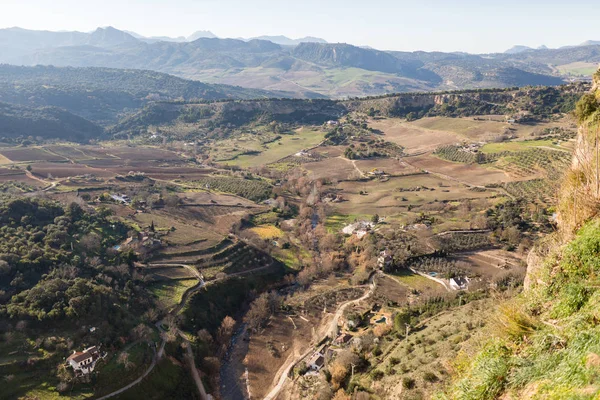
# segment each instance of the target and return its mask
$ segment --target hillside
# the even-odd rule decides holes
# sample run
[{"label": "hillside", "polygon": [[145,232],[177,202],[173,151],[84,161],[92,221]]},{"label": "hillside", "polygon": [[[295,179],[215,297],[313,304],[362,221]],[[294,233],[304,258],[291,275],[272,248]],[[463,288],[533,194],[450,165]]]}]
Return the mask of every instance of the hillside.
[{"label": "hillside", "polygon": [[596,399],[600,392],[598,369],[600,365],[600,330],[597,325],[600,294],[597,283],[600,261],[600,220],[597,213],[599,199],[596,138],[600,113],[598,101],[600,74],[594,75],[595,87],[593,92],[584,96],[576,107],[580,124],[573,161],[559,193],[558,216],[558,231],[544,239],[529,254],[525,293],[517,298],[501,305],[493,321],[493,338],[486,341],[479,353],[466,355],[455,363],[458,375],[448,393],[449,397],[458,399],[531,398],[558,399]]},{"label": "hillside", "polygon": [[26,137],[49,139],[60,138],[64,140],[68,140],[80,142],[101,138],[103,134],[103,129],[97,125],[87,120],[61,109],[53,107],[44,107],[36,108],[0,103],[0,137],[11,138]]},{"label": "hillside", "polygon": [[77,115],[98,123],[114,123],[122,115],[140,108],[151,101],[164,100],[195,100],[246,99],[276,96],[280,94],[265,91],[224,85],[210,84],[184,79],[161,73],[145,70],[126,70],[103,68],[83,68],[40,66],[30,67],[0,65],[0,101],[10,103],[35,107],[48,106],[61,107]]},{"label": "hillside", "polygon": [[[128,33],[111,28],[100,28],[93,33],[32,31],[16,28],[0,30],[0,62],[23,65],[43,65],[137,69],[148,69],[203,81],[282,92],[288,96],[312,98],[322,96],[335,97],[377,95],[394,92],[409,92],[431,90],[508,87],[515,85],[553,85],[562,83],[561,72],[549,65],[555,59],[538,57],[538,52],[532,52],[534,59],[516,59],[517,55],[490,55],[482,56],[459,53],[419,52],[390,52],[339,43],[329,44],[315,38],[306,38],[295,40],[279,37],[261,37],[249,40],[225,39],[203,36],[196,39],[166,41],[136,37]],[[594,55],[573,56],[572,62],[583,60],[590,63]]]},{"label": "hillside", "polygon": [[524,122],[544,119],[555,113],[566,113],[572,111],[578,98],[590,87],[581,83],[554,87],[536,87],[500,89],[404,94],[341,101],[331,100],[311,100],[273,99],[242,101],[229,101],[205,103],[187,102],[178,103],[168,102],[157,102],[122,120],[110,129],[110,134],[120,136],[125,134],[150,135],[149,128],[156,128],[170,135],[181,136],[189,138],[203,138],[209,135],[219,135],[250,123],[267,124],[267,123],[320,124],[329,120],[335,120],[352,112],[363,112],[374,116],[408,118],[409,120],[434,116],[456,117],[478,115],[512,115]]}]

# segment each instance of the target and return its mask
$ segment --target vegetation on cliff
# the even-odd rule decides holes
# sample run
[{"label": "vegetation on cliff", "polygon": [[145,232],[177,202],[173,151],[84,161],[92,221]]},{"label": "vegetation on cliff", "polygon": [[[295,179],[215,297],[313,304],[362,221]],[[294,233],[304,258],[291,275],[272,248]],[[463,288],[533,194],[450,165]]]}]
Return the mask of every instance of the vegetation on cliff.
[{"label": "vegetation on cliff", "polygon": [[[525,292],[515,299],[501,305],[494,319],[492,331],[496,335],[486,343],[478,354],[466,354],[454,364],[458,376],[453,385],[442,398],[473,399],[516,398],[573,399],[595,399],[600,392],[600,326],[600,292],[598,284],[600,269],[600,219],[597,214],[598,206],[598,165],[597,138],[599,113],[597,92],[584,96],[576,106],[580,127],[573,162],[562,186],[558,208],[558,231],[544,238],[530,254]],[[600,76],[596,74],[596,83]]]}]

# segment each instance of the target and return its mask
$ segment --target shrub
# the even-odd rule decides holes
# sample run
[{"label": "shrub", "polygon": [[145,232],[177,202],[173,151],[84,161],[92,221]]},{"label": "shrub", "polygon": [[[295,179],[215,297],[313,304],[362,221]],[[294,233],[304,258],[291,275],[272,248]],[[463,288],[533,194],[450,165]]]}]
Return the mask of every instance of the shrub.
[{"label": "shrub", "polygon": [[384,377],[384,372],[380,370],[373,370],[370,375],[373,380],[379,380]]},{"label": "shrub", "polygon": [[408,377],[404,377],[402,380],[402,384],[403,388],[411,390],[412,389],[415,387],[415,380],[412,378]]},{"label": "shrub", "polygon": [[437,375],[436,375],[432,372],[428,371],[423,374],[423,379],[428,382],[432,383],[437,381],[438,379]]}]

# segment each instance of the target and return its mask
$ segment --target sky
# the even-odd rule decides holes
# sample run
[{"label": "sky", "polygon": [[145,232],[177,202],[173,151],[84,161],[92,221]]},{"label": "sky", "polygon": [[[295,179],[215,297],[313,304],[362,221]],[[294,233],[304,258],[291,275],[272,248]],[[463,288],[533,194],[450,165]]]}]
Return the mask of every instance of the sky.
[{"label": "sky", "polygon": [[600,26],[598,22],[599,2],[588,0],[506,0],[502,1],[468,0],[380,0],[376,1],[354,0],[96,0],[0,0],[0,28],[17,27],[40,30],[64,30],[91,31],[98,27],[111,26],[123,30],[133,31],[146,36],[188,36],[197,30],[209,30],[220,37],[253,37],[263,35],[283,35],[293,38],[312,36],[320,37],[330,42],[341,42],[387,50],[414,51],[461,51],[473,53],[501,52],[515,45],[559,47],[581,43],[586,40],[600,40]]}]

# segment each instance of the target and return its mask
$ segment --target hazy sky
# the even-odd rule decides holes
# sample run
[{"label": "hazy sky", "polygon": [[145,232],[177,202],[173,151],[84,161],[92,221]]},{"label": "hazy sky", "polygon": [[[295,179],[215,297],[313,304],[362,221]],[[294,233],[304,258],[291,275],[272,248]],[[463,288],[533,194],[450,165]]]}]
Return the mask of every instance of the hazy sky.
[{"label": "hazy sky", "polygon": [[148,36],[187,36],[198,30],[209,30],[221,37],[246,37],[283,34],[290,37],[317,36],[332,42],[343,42],[389,50],[426,50],[482,52],[503,51],[516,43],[536,47],[543,44],[552,47],[575,44],[588,40],[600,40],[600,26],[598,22],[599,2],[590,0],[511,0],[497,1],[475,0],[380,0],[376,1],[354,0],[95,0],[0,0],[0,28],[17,26],[30,29],[91,31],[99,26],[113,26],[119,29],[133,31]]}]

